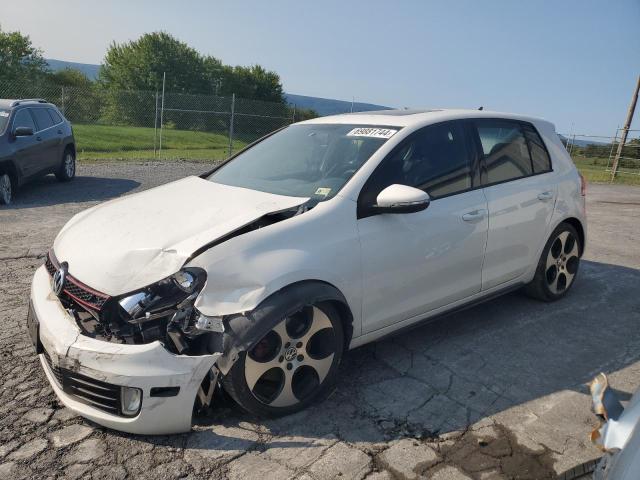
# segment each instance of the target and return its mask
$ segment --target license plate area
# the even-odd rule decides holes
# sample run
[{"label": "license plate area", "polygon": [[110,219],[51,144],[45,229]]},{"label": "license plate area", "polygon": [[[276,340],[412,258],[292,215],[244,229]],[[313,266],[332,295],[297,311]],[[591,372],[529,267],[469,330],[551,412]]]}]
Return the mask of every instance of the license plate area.
[{"label": "license plate area", "polygon": [[29,307],[27,317],[27,328],[28,332],[31,342],[34,347],[36,354],[41,354],[44,350],[39,338],[39,321],[36,314],[31,301],[30,300]]}]

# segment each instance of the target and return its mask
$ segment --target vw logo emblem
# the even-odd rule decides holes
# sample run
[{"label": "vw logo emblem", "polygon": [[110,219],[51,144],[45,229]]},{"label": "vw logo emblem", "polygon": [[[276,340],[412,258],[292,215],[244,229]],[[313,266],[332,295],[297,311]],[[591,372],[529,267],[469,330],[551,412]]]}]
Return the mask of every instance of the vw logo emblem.
[{"label": "vw logo emblem", "polygon": [[292,346],[287,349],[284,356],[286,361],[291,361],[295,359],[297,355],[297,350],[296,348]]},{"label": "vw logo emblem", "polygon": [[66,264],[62,264],[60,268],[54,273],[52,280],[52,288],[54,293],[58,296],[61,294],[64,288],[66,280],[67,268]]}]

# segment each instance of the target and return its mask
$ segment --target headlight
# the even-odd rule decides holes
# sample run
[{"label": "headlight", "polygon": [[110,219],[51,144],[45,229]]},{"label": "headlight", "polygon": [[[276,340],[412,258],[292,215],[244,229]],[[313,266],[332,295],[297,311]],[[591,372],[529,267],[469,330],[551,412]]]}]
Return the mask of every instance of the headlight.
[{"label": "headlight", "polygon": [[122,386],[121,389],[121,410],[124,416],[133,416],[137,415],[140,410],[142,398],[142,391],[138,388]]},{"label": "headlight", "polygon": [[143,289],[120,298],[118,302],[120,306],[129,317],[128,321],[135,323],[152,319],[157,316],[167,315],[167,311],[180,306],[183,302],[193,300],[204,286],[206,279],[206,273],[202,268],[189,267],[181,270],[175,274]]}]

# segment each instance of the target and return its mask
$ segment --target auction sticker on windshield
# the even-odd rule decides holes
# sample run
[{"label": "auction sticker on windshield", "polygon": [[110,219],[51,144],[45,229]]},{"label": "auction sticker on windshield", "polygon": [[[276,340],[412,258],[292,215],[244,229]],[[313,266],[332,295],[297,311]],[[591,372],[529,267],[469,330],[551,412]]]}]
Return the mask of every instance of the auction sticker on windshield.
[{"label": "auction sticker on windshield", "polygon": [[356,136],[365,137],[382,138],[387,139],[394,135],[397,131],[397,130],[385,128],[359,127],[355,128],[348,133],[347,132],[347,136]]}]

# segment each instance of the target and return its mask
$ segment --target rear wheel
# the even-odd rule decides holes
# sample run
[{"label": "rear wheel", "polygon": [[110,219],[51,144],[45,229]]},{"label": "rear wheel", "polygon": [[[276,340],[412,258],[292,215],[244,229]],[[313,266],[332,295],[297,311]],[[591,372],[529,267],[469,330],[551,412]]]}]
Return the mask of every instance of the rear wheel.
[{"label": "rear wheel", "polygon": [[337,371],[343,352],[344,339],[341,321],[337,311],[329,304],[324,303],[305,307],[297,312],[283,319],[247,352],[243,353],[223,381],[223,385],[228,394],[245,410],[256,415],[265,416],[276,416],[292,413],[300,410],[330,391],[337,375]]},{"label": "rear wheel", "polygon": [[566,223],[561,223],[554,231],[546,244],[539,261],[534,279],[525,288],[526,293],[535,298],[545,301],[554,301],[564,296],[574,283],[579,267],[581,247],[579,237],[574,227]]},{"label": "rear wheel", "polygon": [[10,204],[12,200],[13,194],[12,184],[10,176],[7,174],[0,174],[0,204],[4,204],[6,205]]},{"label": "rear wheel", "polygon": [[73,149],[67,148],[64,153],[62,163],[58,171],[55,175],[58,180],[64,182],[72,180],[75,176],[76,167],[75,156]]}]

